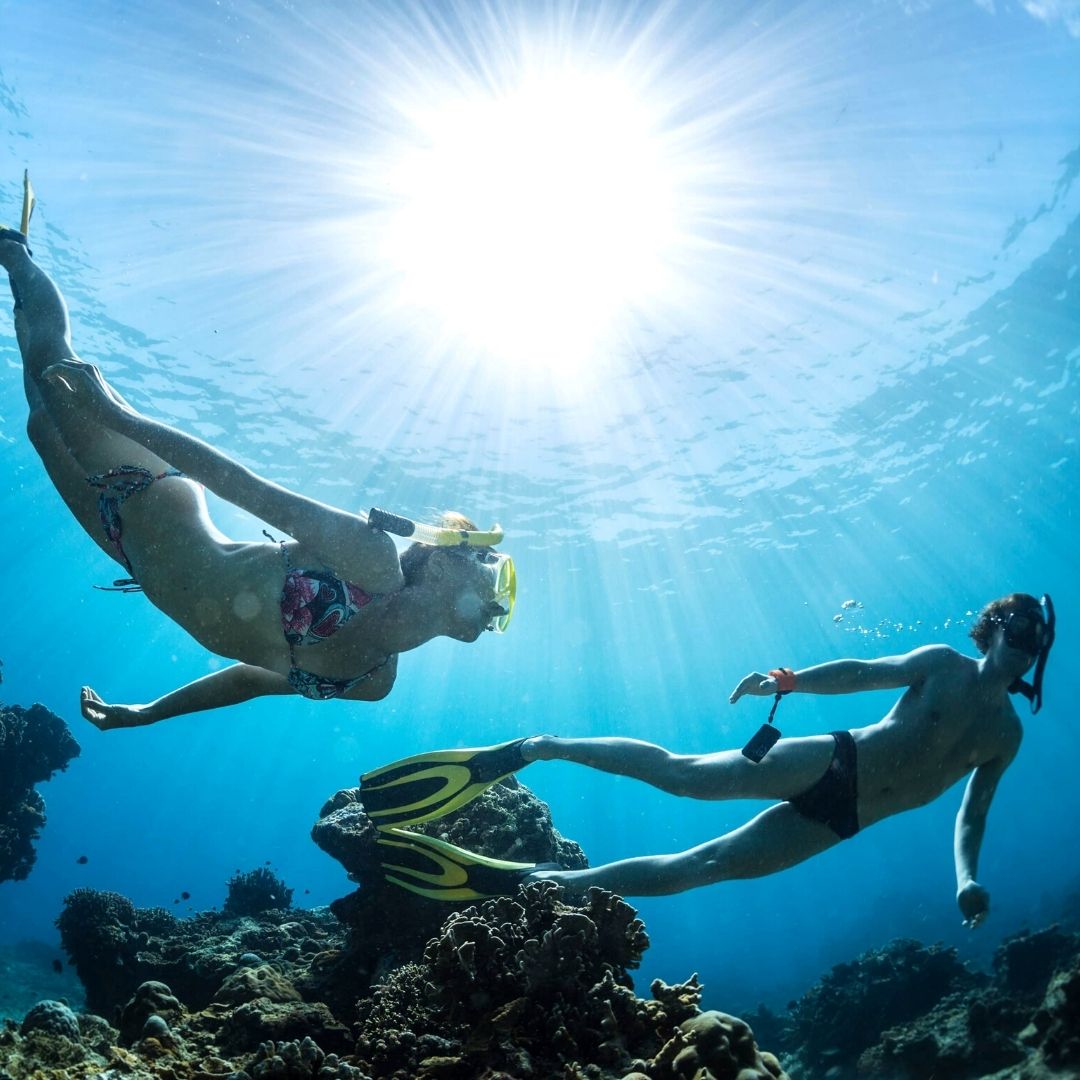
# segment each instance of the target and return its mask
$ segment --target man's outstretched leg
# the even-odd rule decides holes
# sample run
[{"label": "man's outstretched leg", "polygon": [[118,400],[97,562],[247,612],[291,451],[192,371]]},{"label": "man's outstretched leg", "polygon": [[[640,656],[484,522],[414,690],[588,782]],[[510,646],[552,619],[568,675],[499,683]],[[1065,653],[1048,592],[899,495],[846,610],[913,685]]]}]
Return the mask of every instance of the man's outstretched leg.
[{"label": "man's outstretched leg", "polygon": [[650,896],[671,894],[723,881],[765,876],[789,868],[835,845],[841,839],[828,827],[805,817],[789,804],[784,803],[767,808],[745,825],[723,836],[680,853],[630,858],[583,870],[567,871],[540,871],[530,876],[530,880],[553,880],[575,894],[582,894],[590,887],[597,886],[624,896]]},{"label": "man's outstretched leg", "polygon": [[551,760],[569,761],[607,772],[635,778],[675,795],[706,800],[749,798],[786,799],[801,794],[821,778],[832,760],[834,741],[830,735],[780,740],[763,761],[754,763],[735,750],[699,755],[679,755],[653,744],[628,738],[589,738],[567,739],[544,735],[528,739],[522,745],[521,754],[526,761]]}]

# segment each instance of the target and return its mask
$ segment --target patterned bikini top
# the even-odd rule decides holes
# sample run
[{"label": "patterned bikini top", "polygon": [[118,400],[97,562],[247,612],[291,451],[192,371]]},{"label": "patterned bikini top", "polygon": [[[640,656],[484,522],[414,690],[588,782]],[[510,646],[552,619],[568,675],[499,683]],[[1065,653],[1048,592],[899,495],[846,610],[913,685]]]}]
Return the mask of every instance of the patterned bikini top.
[{"label": "patterned bikini top", "polygon": [[292,567],[284,541],[280,543],[280,550],[287,566],[280,601],[282,631],[289,646],[290,662],[289,683],[299,693],[311,699],[322,700],[341,696],[369,679],[391,659],[390,654],[364,674],[351,678],[337,679],[312,673],[297,666],[295,651],[297,647],[315,645],[329,638],[377,597],[328,570]]}]

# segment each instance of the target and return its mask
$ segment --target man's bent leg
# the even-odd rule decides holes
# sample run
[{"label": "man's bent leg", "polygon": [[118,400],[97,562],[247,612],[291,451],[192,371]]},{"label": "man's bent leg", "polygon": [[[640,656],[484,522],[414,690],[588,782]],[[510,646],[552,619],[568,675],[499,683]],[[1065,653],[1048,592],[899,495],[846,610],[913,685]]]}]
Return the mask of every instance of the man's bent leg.
[{"label": "man's bent leg", "polygon": [[719,838],[677,854],[631,858],[584,870],[539,872],[529,880],[548,879],[564,886],[573,894],[581,894],[594,885],[624,896],[667,895],[723,881],[764,876],[789,868],[837,844],[840,838],[826,826],[805,818],[789,804],[778,804],[765,810],[745,825]]}]

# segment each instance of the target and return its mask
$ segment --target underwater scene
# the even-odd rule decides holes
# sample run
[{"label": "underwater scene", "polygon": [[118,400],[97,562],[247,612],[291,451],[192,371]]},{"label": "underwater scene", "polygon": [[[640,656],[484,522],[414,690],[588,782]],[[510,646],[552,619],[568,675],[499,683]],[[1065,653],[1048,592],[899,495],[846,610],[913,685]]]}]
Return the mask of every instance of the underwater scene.
[{"label": "underwater scene", "polygon": [[838,0],[834,2],[210,0],[0,0],[0,261],[12,288],[0,302],[0,407],[7,626],[0,657],[0,1077],[383,1080],[1070,1077],[1080,1075],[1080,925],[1077,528],[1080,521],[1080,7],[1077,0]]}]

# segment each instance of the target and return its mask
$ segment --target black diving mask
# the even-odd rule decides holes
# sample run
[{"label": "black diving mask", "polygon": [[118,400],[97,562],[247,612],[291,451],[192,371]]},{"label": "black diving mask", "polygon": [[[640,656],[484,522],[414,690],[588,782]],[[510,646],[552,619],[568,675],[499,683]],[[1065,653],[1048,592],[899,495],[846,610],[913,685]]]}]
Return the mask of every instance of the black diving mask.
[{"label": "black diving mask", "polygon": [[1009,693],[1021,693],[1030,702],[1032,714],[1038,713],[1042,706],[1042,684],[1047,660],[1054,641],[1056,618],[1050,594],[1044,594],[1041,599],[1042,616],[1013,612],[1004,621],[1004,641],[1007,646],[1037,657],[1031,684],[1019,677],[1009,686]]}]

